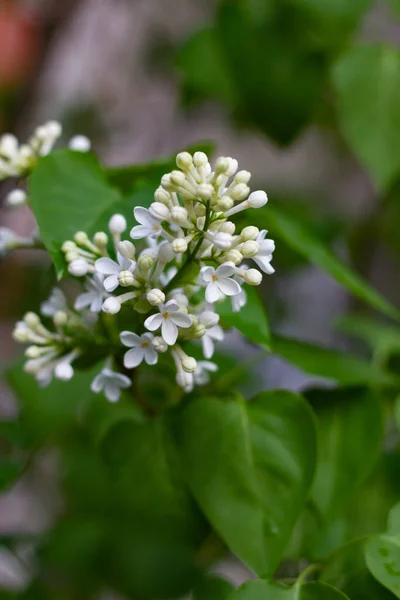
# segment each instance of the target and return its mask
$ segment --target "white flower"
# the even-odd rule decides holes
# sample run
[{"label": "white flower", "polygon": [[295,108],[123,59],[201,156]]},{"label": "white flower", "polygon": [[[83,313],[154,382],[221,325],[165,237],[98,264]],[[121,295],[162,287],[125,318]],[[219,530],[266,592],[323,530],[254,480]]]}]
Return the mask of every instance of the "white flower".
[{"label": "white flower", "polygon": [[126,376],[114,371],[106,365],[93,380],[91,384],[91,388],[92,392],[97,393],[103,392],[107,399],[111,402],[116,402],[120,399],[121,389],[127,389],[131,384],[131,380]]},{"label": "white flower", "polygon": [[136,263],[130,259],[124,258],[118,251],[117,256],[117,262],[108,257],[103,257],[95,261],[95,270],[99,273],[107,276],[103,283],[105,289],[108,293],[113,291],[119,286],[118,276],[123,271],[129,271],[131,272],[135,269]]},{"label": "white flower", "polygon": [[135,207],[134,212],[134,216],[136,220],[140,225],[133,227],[130,233],[131,239],[142,239],[147,237],[151,238],[155,238],[159,236],[162,232],[162,228],[160,224],[156,219],[152,217],[148,209],[141,207]]},{"label": "white flower", "polygon": [[79,152],[86,152],[90,151],[91,147],[91,142],[89,138],[83,135],[77,135],[73,137],[70,140],[68,145],[70,149]]},{"label": "white flower", "polygon": [[178,327],[187,328],[191,326],[192,322],[189,315],[179,311],[179,306],[176,301],[171,300],[164,304],[159,305],[160,313],[151,316],[147,318],[144,324],[147,329],[151,331],[155,331],[161,327],[161,334],[163,338],[168,345],[174,345],[178,336]]},{"label": "white flower", "polygon": [[65,312],[68,310],[67,301],[65,296],[61,289],[54,287],[48,299],[40,305],[40,312],[45,316],[51,317],[55,315],[56,312],[60,311]]},{"label": "white flower", "polygon": [[218,325],[216,325],[208,329],[207,328],[205,335],[201,339],[204,357],[208,359],[212,357],[214,352],[214,343],[222,341],[224,338],[224,334],[223,329]]},{"label": "white flower", "polygon": [[272,254],[275,248],[275,242],[271,239],[265,239],[266,233],[267,235],[267,230],[261,230],[256,240],[257,244],[259,245],[259,249],[256,255],[252,259],[258,266],[261,270],[268,274],[273,274],[275,271],[270,263],[272,259]]},{"label": "white flower", "polygon": [[10,250],[14,248],[18,242],[19,236],[18,238],[17,234],[10,229],[5,227],[0,227],[0,257],[6,256]]},{"label": "white flower", "polygon": [[241,288],[241,292],[238,295],[231,297],[232,309],[233,312],[238,312],[242,309],[241,308],[245,306],[247,302],[247,295],[245,290]]},{"label": "white flower", "polygon": [[103,281],[104,283],[104,276],[98,272],[93,277],[86,279],[85,286],[86,292],[83,293],[77,296],[74,306],[76,310],[80,311],[88,307],[92,313],[100,312],[102,308],[102,304],[105,296]]},{"label": "white flower", "polygon": [[210,377],[209,373],[218,371],[218,367],[215,363],[208,361],[197,361],[197,368],[193,374],[194,382],[198,386],[205,385],[210,382]]},{"label": "white flower", "polygon": [[122,331],[120,337],[122,344],[130,349],[124,354],[124,366],[129,369],[135,368],[144,360],[149,365],[153,365],[157,363],[158,355],[152,344],[153,336],[151,333],[145,333],[140,336],[135,333],[127,331]]},{"label": "white flower", "polygon": [[210,303],[217,302],[223,295],[232,296],[239,294],[241,291],[241,287],[238,282],[230,278],[236,271],[234,263],[226,262],[219,266],[216,270],[210,266],[202,267],[200,273],[202,281],[207,284],[205,293],[206,301]]}]

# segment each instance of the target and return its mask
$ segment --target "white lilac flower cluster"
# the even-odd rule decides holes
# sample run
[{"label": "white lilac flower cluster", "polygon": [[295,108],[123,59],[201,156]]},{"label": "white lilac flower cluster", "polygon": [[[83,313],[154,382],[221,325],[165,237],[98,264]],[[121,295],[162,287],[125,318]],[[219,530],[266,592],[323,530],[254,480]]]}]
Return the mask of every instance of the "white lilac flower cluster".
[{"label": "white lilac flower cluster", "polygon": [[[255,226],[246,226],[238,233],[230,217],[248,208],[260,208],[268,202],[264,191],[249,192],[249,171],[239,170],[236,159],[220,157],[212,168],[206,154],[181,152],[176,159],[178,169],[163,176],[149,208],[135,207],[133,212],[137,224],[129,231],[132,241],[120,238],[128,228],[125,216],[113,214],[108,226],[111,237],[104,232],[98,232],[91,238],[84,232],[77,232],[73,240],[66,241],[62,247],[70,275],[82,279],[84,292],[76,298],[74,316],[64,306],[52,311],[52,317],[58,332],[50,333],[31,313],[16,329],[16,338],[34,343],[28,350],[27,370],[34,373],[40,381],[47,380],[50,372],[61,379],[72,373],[71,363],[79,354],[79,348],[70,349],[70,344],[59,344],[64,320],[70,318],[83,327],[79,311],[89,311],[100,319],[102,314],[115,315],[127,306],[131,312],[124,312],[125,322],[135,322],[135,331],[124,330],[119,333],[120,344],[127,348],[123,357],[124,374],[111,370],[111,357],[91,385],[94,392],[103,391],[110,401],[117,401],[122,389],[131,385],[126,372],[139,366],[143,361],[149,365],[157,364],[160,354],[169,352],[176,369],[176,383],[186,391],[208,382],[210,373],[218,368],[210,359],[213,355],[215,342],[221,342],[224,335],[215,305],[227,297],[231,298],[233,311],[239,311],[246,303],[244,284],[255,286],[262,282],[262,272],[269,274],[274,272],[271,264],[274,242]],[[200,340],[205,360],[198,361],[183,350],[184,343]],[[254,262],[257,268],[252,267],[250,261]]]}]

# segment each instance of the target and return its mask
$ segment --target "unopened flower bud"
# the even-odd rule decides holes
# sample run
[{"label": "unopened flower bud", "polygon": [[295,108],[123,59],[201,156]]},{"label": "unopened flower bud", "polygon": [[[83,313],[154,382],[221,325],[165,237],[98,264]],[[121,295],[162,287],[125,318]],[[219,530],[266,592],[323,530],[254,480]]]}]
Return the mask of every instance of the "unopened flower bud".
[{"label": "unopened flower bud", "polygon": [[218,201],[217,206],[218,210],[225,212],[232,208],[234,206],[234,202],[233,199],[226,195],[225,195],[221,197],[222,198]]},{"label": "unopened flower bud", "polygon": [[251,240],[256,240],[259,234],[259,230],[257,227],[251,226],[246,226],[242,231],[240,235],[240,239],[244,242]]},{"label": "unopened flower bud", "polygon": [[224,173],[228,170],[230,163],[228,158],[224,157],[220,157],[216,160],[215,167],[215,172],[218,173]]},{"label": "unopened flower bud", "polygon": [[153,306],[157,306],[165,302],[165,295],[160,289],[156,288],[154,288],[148,292],[146,297],[149,303]]},{"label": "unopened flower bud", "polygon": [[69,273],[73,276],[78,277],[85,276],[88,272],[89,268],[89,264],[88,263],[85,259],[81,258],[74,260],[69,264],[68,269]]},{"label": "unopened flower bud", "polygon": [[197,325],[193,325],[190,331],[191,335],[194,339],[198,339],[202,338],[205,334],[206,332],[206,328],[203,324],[199,323],[195,324]]},{"label": "unopened flower bud", "polygon": [[30,359],[35,359],[42,355],[43,351],[43,347],[33,345],[28,347],[25,351],[25,356]]},{"label": "unopened flower bud", "polygon": [[77,247],[74,241],[65,241],[62,245],[61,250],[65,253],[69,251],[75,251]]},{"label": "unopened flower bud", "polygon": [[180,206],[174,206],[171,210],[171,217],[173,222],[183,227],[190,227],[191,225],[189,221],[188,220],[188,215],[187,211],[184,207]]},{"label": "unopened flower bud", "polygon": [[228,233],[221,232],[217,232],[213,238],[213,243],[214,247],[220,250],[228,250],[231,246],[233,240],[232,236]]},{"label": "unopened flower bud", "polygon": [[83,135],[77,135],[73,137],[70,140],[68,145],[70,149],[79,152],[86,152],[90,151],[91,147],[91,142],[89,138]]},{"label": "unopened flower bud", "polygon": [[182,360],[182,367],[186,373],[192,373],[196,370],[197,366],[197,361],[192,357],[187,357]]},{"label": "unopened flower bud", "polygon": [[81,231],[78,231],[74,236],[74,240],[77,244],[81,245],[85,245],[89,240],[88,236],[85,232]]},{"label": "unopened flower bud", "polygon": [[148,254],[143,254],[138,258],[137,265],[138,267],[141,272],[144,273],[148,272],[153,266],[154,264],[154,259]]},{"label": "unopened flower bud", "polygon": [[124,216],[120,214],[114,214],[109,221],[108,226],[109,229],[112,234],[114,234],[118,235],[122,233],[126,230],[127,226],[127,224],[126,220]]},{"label": "unopened flower bud", "polygon": [[20,343],[24,343],[28,342],[30,337],[28,328],[26,327],[17,325],[14,329],[12,333],[12,336],[14,340]]},{"label": "unopened flower bud", "polygon": [[236,183],[242,183],[246,184],[250,181],[251,177],[251,173],[250,172],[245,170],[240,170],[242,171],[237,172],[234,179]]},{"label": "unopened flower bud", "polygon": [[262,275],[258,270],[254,269],[249,269],[244,272],[244,279],[247,284],[254,286],[256,286],[260,284],[262,280]]},{"label": "unopened flower bud", "polygon": [[47,135],[52,137],[57,138],[61,135],[62,131],[62,127],[60,123],[56,121],[53,120],[48,122],[44,126],[46,134],[45,132],[46,137]]},{"label": "unopened flower bud", "polygon": [[65,311],[57,311],[54,313],[53,320],[54,324],[58,327],[62,327],[65,326],[68,320],[68,316]]},{"label": "unopened flower bud", "polygon": [[134,276],[132,272],[128,270],[124,270],[119,273],[118,278],[118,283],[123,287],[128,287],[133,285],[136,281]]},{"label": "unopened flower bud", "polygon": [[204,166],[208,163],[208,159],[207,155],[203,152],[196,152],[193,156],[193,162],[196,167],[200,167]]},{"label": "unopened flower bud", "polygon": [[160,262],[167,263],[174,259],[174,253],[172,248],[172,244],[168,242],[164,242],[160,245],[158,254]]},{"label": "unopened flower bud", "polygon": [[219,231],[221,232],[228,233],[232,235],[235,231],[235,225],[233,222],[227,221],[224,223],[222,223],[219,227]]},{"label": "unopened flower bud", "polygon": [[170,173],[170,178],[171,182],[173,185],[178,187],[185,186],[187,182],[185,174],[181,171],[175,170]]},{"label": "unopened flower bud", "polygon": [[174,191],[174,185],[172,184],[170,174],[166,174],[162,176],[161,181],[161,186],[164,188],[168,191]]},{"label": "unopened flower bud", "polygon": [[149,209],[150,215],[155,219],[156,219],[160,221],[167,220],[170,218],[170,213],[169,209],[166,205],[159,202],[154,202],[150,205]]},{"label": "unopened flower bud", "polygon": [[202,204],[198,203],[194,208],[194,210],[196,217],[204,217],[206,213],[206,207]]},{"label": "unopened flower bud", "polygon": [[109,297],[103,302],[102,309],[105,313],[112,315],[117,313],[121,310],[121,305],[117,298],[113,297]]},{"label": "unopened flower bud", "polygon": [[199,322],[204,325],[207,329],[214,326],[218,324],[219,320],[219,315],[216,313],[212,311],[204,311],[199,317]]},{"label": "unopened flower bud", "polygon": [[252,192],[247,200],[249,207],[254,208],[259,208],[263,206],[267,203],[268,199],[267,194],[263,191],[254,191],[256,192]]},{"label": "unopened flower bud", "polygon": [[23,319],[27,326],[32,329],[35,329],[41,324],[39,316],[35,313],[30,311],[25,314],[24,319]]},{"label": "unopened flower bud", "polygon": [[259,249],[259,245],[254,241],[250,240],[243,243],[240,249],[241,252],[245,258],[251,258],[255,256],[258,253]]},{"label": "unopened flower bud", "polygon": [[15,189],[8,193],[6,197],[5,202],[8,207],[16,207],[21,206],[26,203],[27,199],[27,194],[24,190],[20,189]]},{"label": "unopened flower bud", "polygon": [[212,197],[214,193],[214,188],[211,184],[207,183],[202,183],[198,186],[197,191],[197,195],[200,199],[205,200],[210,200]]},{"label": "unopened flower bud", "polygon": [[174,252],[178,254],[186,252],[188,245],[185,239],[183,238],[176,238],[172,243],[172,248]]},{"label": "unopened flower bud", "polygon": [[250,191],[250,189],[247,185],[243,183],[240,183],[236,185],[231,189],[229,191],[230,196],[236,201],[240,201],[246,199]]},{"label": "unopened flower bud", "polygon": [[129,260],[133,260],[135,255],[135,251],[136,251],[135,247],[130,241],[126,240],[125,240],[118,243],[118,250],[122,257]]},{"label": "unopened flower bud", "polygon": [[106,247],[108,242],[108,237],[106,233],[104,232],[96,232],[93,238],[94,243],[97,247],[102,248]]},{"label": "unopened flower bud", "polygon": [[80,257],[79,253],[75,250],[76,251],[70,251],[65,254],[65,258],[68,263],[70,263],[79,259]]},{"label": "unopened flower bud", "polygon": [[155,192],[154,195],[155,202],[159,203],[164,204],[167,206],[169,206],[171,202],[171,198],[170,193],[160,186]]},{"label": "unopened flower bud", "polygon": [[158,336],[154,337],[152,341],[152,345],[157,352],[162,353],[166,352],[167,351],[169,347],[166,343],[162,337]]},{"label": "unopened flower bud", "polygon": [[176,163],[179,168],[183,170],[186,170],[190,168],[193,164],[193,160],[191,155],[187,152],[180,152],[176,157]]},{"label": "unopened flower bud", "polygon": [[60,361],[56,366],[54,370],[54,374],[56,378],[62,381],[68,381],[72,378],[74,374],[74,370],[70,363],[66,361]]},{"label": "unopened flower bud", "polygon": [[229,177],[233,176],[236,172],[238,168],[238,162],[237,160],[230,157],[228,159],[229,163],[228,170],[227,168],[226,175]]},{"label": "unopened flower bud", "polygon": [[176,383],[186,391],[190,391],[193,387],[193,375],[182,370],[178,370],[176,377]]},{"label": "unopened flower bud", "polygon": [[226,254],[224,258],[225,261],[228,261],[233,262],[236,266],[240,264],[241,263],[243,259],[243,255],[236,249],[230,249]]}]

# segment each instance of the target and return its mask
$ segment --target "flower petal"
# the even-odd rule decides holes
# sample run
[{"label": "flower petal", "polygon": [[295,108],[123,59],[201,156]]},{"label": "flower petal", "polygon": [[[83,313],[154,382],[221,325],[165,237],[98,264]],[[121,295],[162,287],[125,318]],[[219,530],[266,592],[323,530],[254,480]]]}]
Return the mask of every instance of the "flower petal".
[{"label": "flower petal", "polygon": [[219,300],[221,295],[219,287],[217,283],[216,282],[212,282],[207,285],[207,287],[205,293],[205,297],[207,302],[211,303],[215,303]]},{"label": "flower petal", "polygon": [[115,290],[118,286],[119,285],[118,276],[116,275],[111,275],[105,279],[104,282],[104,287],[107,292],[111,292]]},{"label": "flower petal", "polygon": [[201,268],[200,272],[200,276],[204,283],[208,283],[212,281],[212,276],[214,275],[215,271],[214,267],[209,266],[205,266]]},{"label": "flower petal", "polygon": [[267,274],[272,274],[276,271],[275,270],[270,263],[270,261],[272,257],[268,258],[258,256],[253,258],[254,261],[258,266],[261,270]]},{"label": "flower petal", "polygon": [[151,228],[146,225],[139,225],[134,227],[133,227],[130,232],[130,237],[133,239],[142,239],[150,235],[151,231],[152,231]]},{"label": "flower petal", "polygon": [[170,312],[174,312],[179,311],[179,307],[178,303],[174,300],[169,300],[164,306],[164,310]]},{"label": "flower petal", "polygon": [[92,302],[94,298],[94,294],[91,292],[81,293],[78,297],[77,295],[74,305],[74,308],[79,311],[89,306]]},{"label": "flower petal", "polygon": [[120,271],[119,265],[109,257],[103,257],[95,261],[95,267],[96,271],[105,275],[118,275]]},{"label": "flower petal", "polygon": [[216,276],[217,274],[218,279],[228,277],[234,274],[236,269],[236,268],[233,262],[227,261],[218,267],[216,271]]},{"label": "flower petal", "polygon": [[90,306],[90,311],[96,313],[101,311],[102,307],[103,299],[102,295],[99,294],[95,295],[93,293],[93,299]]},{"label": "flower petal", "polygon": [[225,295],[229,296],[233,296],[241,293],[241,285],[240,287],[239,283],[232,279],[227,278],[223,277],[225,278],[220,278],[218,282],[218,285],[220,289]]},{"label": "flower petal", "polygon": [[120,387],[125,389],[126,388],[130,387],[132,383],[131,379],[127,376],[120,373],[114,372],[113,374],[113,378],[116,384]]},{"label": "flower petal", "polygon": [[140,336],[133,332],[128,331],[124,331],[120,333],[120,339],[122,344],[127,347],[133,347],[140,346],[141,342],[141,340]]},{"label": "flower petal", "polygon": [[206,334],[201,338],[202,342],[203,353],[206,359],[211,358],[214,352],[214,343],[211,337]]},{"label": "flower petal", "polygon": [[163,318],[162,314],[158,313],[159,314],[152,315],[145,320],[144,324],[147,329],[151,331],[154,331],[158,329],[162,324],[164,319]]},{"label": "flower petal", "polygon": [[274,252],[275,248],[275,242],[271,239],[265,239],[259,243],[259,251],[256,256],[266,256],[270,255]]},{"label": "flower petal", "polygon": [[186,328],[190,327],[192,325],[192,321],[189,315],[185,313],[179,312],[173,312],[170,316],[171,321],[176,325],[179,327]]},{"label": "flower petal", "polygon": [[129,369],[137,367],[142,361],[144,357],[144,349],[140,346],[138,347],[134,347],[127,351],[124,356],[124,366]]},{"label": "flower petal", "polygon": [[162,336],[165,341],[169,345],[174,345],[177,339],[178,335],[178,330],[177,326],[173,323],[171,319],[163,319],[162,330]]},{"label": "flower petal", "polygon": [[139,207],[135,207],[133,212],[135,217],[136,221],[142,225],[147,225],[151,227],[156,221],[154,220],[149,211],[149,210],[141,206],[137,206]]},{"label": "flower petal", "polygon": [[144,358],[147,364],[149,365],[153,365],[157,363],[158,359],[158,354],[155,349],[151,346],[149,346],[144,349]]},{"label": "flower petal", "polygon": [[207,330],[206,335],[210,336],[213,340],[218,341],[223,341],[224,337],[225,337],[223,329],[218,325],[216,325]]},{"label": "flower petal", "polygon": [[117,384],[112,381],[108,381],[105,386],[104,389],[104,393],[107,399],[111,402],[117,402],[119,399],[121,394],[120,389]]},{"label": "flower petal", "polygon": [[91,391],[95,393],[98,393],[102,391],[104,384],[104,377],[102,371],[95,376],[91,383]]}]

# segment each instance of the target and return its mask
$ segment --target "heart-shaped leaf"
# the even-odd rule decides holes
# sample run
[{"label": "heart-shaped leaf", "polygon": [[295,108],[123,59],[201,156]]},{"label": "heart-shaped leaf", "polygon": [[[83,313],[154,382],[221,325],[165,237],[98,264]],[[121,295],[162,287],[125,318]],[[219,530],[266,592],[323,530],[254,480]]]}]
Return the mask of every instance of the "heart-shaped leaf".
[{"label": "heart-shaped leaf", "polygon": [[229,548],[258,573],[271,575],[279,563],[311,484],[316,460],[316,436],[313,416],[307,404],[300,396],[284,391],[262,392],[252,401],[247,403],[240,399],[224,401],[213,398],[201,398],[188,405],[183,411],[178,424],[178,441],[185,474],[194,495],[208,518],[226,542]]}]

